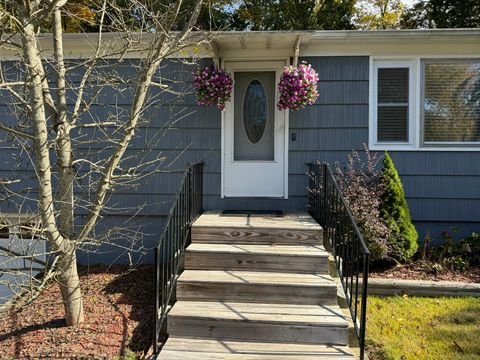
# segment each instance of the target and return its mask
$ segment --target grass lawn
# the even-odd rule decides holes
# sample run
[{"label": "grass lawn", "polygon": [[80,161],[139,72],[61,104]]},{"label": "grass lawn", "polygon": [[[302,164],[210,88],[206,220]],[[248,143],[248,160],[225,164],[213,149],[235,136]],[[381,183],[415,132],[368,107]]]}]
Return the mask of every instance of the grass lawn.
[{"label": "grass lawn", "polygon": [[463,359],[480,359],[480,299],[470,298],[432,298],[398,297],[379,298],[374,296],[368,298],[367,333],[367,347],[370,358],[374,360],[395,359]]}]

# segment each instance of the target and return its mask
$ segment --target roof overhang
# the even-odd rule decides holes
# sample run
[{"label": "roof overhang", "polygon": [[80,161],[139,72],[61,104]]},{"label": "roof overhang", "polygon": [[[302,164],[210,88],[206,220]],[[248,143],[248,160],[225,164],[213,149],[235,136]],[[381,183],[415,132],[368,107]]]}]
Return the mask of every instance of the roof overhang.
[{"label": "roof overhang", "polygon": [[[208,37],[210,41],[200,41],[196,43],[194,53],[199,56],[219,58],[232,58],[237,57],[244,58],[289,56],[294,58],[296,48],[300,56],[354,55],[441,54],[451,54],[480,55],[480,29],[437,29],[433,30],[382,30],[368,31],[364,30],[338,31],[242,31],[210,32]],[[64,48],[68,56],[72,57],[79,56],[83,57],[91,55],[94,49],[97,34],[92,33],[82,34],[64,34]],[[52,43],[51,34],[39,34],[41,48],[47,52],[51,51]],[[125,35],[120,33],[103,33],[103,40],[107,43],[121,42]],[[140,43],[148,44],[153,34],[138,34]],[[13,53],[4,49],[0,49],[0,57],[10,57]],[[139,57],[142,53],[132,53],[127,57]],[[199,38],[204,39],[197,33],[193,33]]]},{"label": "roof overhang", "polygon": [[436,29],[434,30],[380,30],[370,31],[362,30],[340,31],[272,31],[230,32],[218,32],[212,33],[213,42],[215,49],[215,54],[220,57],[227,57],[243,53],[249,55],[260,54],[273,56],[281,54],[288,54],[293,57],[298,44],[300,56],[327,55],[372,55],[406,53],[435,53],[456,51],[480,54],[480,29]]},{"label": "roof overhang", "polygon": [[480,41],[480,29],[442,29],[426,30],[421,29],[417,30],[332,30],[310,31],[247,31],[211,32],[219,48],[228,50],[249,48],[258,49],[273,49],[292,48],[300,36],[301,40],[301,47],[336,42],[344,42],[348,43],[357,42],[376,42],[407,41],[417,41],[426,40],[441,41],[459,39],[468,39]]}]

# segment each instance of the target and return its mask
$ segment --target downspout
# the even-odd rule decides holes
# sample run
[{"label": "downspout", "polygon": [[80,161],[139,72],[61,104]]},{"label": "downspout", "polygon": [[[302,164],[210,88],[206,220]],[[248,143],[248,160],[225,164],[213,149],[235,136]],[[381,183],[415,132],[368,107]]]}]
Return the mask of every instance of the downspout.
[{"label": "downspout", "polygon": [[210,47],[213,53],[213,59],[214,65],[217,69],[218,68],[220,67],[220,63],[219,48],[216,42],[212,39],[210,43]]},{"label": "downspout", "polygon": [[293,66],[296,67],[298,66],[298,60],[300,48],[301,39],[301,35],[300,34],[297,38],[296,43],[294,49],[294,55],[293,62]]}]

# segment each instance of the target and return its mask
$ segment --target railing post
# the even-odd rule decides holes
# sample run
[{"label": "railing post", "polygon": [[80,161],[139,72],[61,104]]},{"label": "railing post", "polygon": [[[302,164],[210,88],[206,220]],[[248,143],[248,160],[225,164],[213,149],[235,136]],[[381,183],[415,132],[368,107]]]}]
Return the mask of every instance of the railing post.
[{"label": "railing post", "polygon": [[187,199],[188,197],[188,221],[191,222],[193,217],[194,209],[194,202],[195,202],[193,198],[194,190],[194,184],[195,178],[194,173],[195,169],[195,165],[189,164],[188,169],[188,176],[190,180],[189,183],[188,194]]},{"label": "railing post", "polygon": [[155,273],[154,282],[155,304],[155,315],[154,328],[154,332],[153,337],[154,335],[153,343],[154,349],[154,353],[157,353],[158,349],[158,341],[160,329],[159,328],[159,305],[160,301],[159,296],[159,291],[160,277],[158,253],[159,248],[157,246],[154,250],[154,263]]},{"label": "railing post", "polygon": [[365,257],[362,287],[362,306],[360,322],[360,337],[359,341],[360,349],[360,360],[364,359],[365,346],[366,328],[367,305],[368,291],[369,264],[369,254],[366,252]]},{"label": "railing post", "polygon": [[203,210],[203,182],[204,170],[204,166],[203,161],[202,164],[200,166],[198,178],[199,182],[198,195],[199,197],[198,212],[202,212]]},{"label": "railing post", "polygon": [[322,178],[323,186],[322,193],[323,191],[322,197],[323,195],[322,203],[322,207],[323,207],[322,211],[323,221],[324,222],[323,226],[327,225],[326,224],[327,216],[327,212],[328,210],[326,205],[328,200],[327,197],[327,169],[326,164],[322,164],[321,166],[322,172]]}]

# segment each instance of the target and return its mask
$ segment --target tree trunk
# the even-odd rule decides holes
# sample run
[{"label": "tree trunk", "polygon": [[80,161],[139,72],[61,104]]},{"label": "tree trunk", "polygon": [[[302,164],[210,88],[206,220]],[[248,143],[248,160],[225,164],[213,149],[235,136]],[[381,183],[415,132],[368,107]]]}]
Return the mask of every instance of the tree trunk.
[{"label": "tree trunk", "polygon": [[65,80],[66,72],[64,60],[61,11],[58,5],[53,14],[54,55],[57,74],[57,96],[58,94],[56,121],[55,125],[56,133],[56,150],[59,180],[58,196],[60,201],[59,222],[59,227],[64,239],[63,248],[69,249],[62,252],[59,267],[60,274],[58,279],[64,305],[67,326],[78,324],[84,321],[83,300],[77,268],[75,244],[73,239],[74,229],[74,197],[73,190],[74,176],[70,130],[70,125],[67,120],[66,84]]},{"label": "tree trunk", "polygon": [[59,267],[59,274],[58,281],[60,286],[65,312],[65,318],[67,326],[75,325],[84,321],[83,300],[77,268],[76,256],[75,249],[61,255]]},{"label": "tree trunk", "polygon": [[[84,320],[82,297],[77,269],[75,249],[69,235],[65,236],[63,232],[58,229],[55,218],[54,201],[52,186],[52,181],[47,120],[46,115],[43,88],[44,71],[41,60],[37,42],[35,29],[30,20],[23,27],[22,40],[25,60],[28,68],[31,81],[32,123],[35,136],[33,143],[35,150],[35,163],[39,185],[39,206],[42,219],[42,224],[48,239],[60,258],[58,270],[59,274],[58,279],[65,308],[65,316],[67,325],[74,325]],[[67,232],[72,231],[71,226],[73,218],[69,208],[64,219],[64,224]],[[66,203],[71,202],[67,198],[73,189],[67,183],[64,189],[68,190],[60,197],[67,199]],[[68,151],[69,157],[72,152]]]},{"label": "tree trunk", "polygon": [[74,215],[73,192],[74,174],[70,133],[70,125],[67,119],[67,110],[66,83],[65,79],[66,73],[63,50],[62,23],[62,19],[60,7],[58,7],[54,10],[53,17],[54,54],[57,77],[57,93],[58,97],[57,106],[57,113],[55,118],[56,142],[56,148],[59,182],[59,189],[58,189],[60,205],[59,227],[63,236],[72,239],[74,231]]}]

